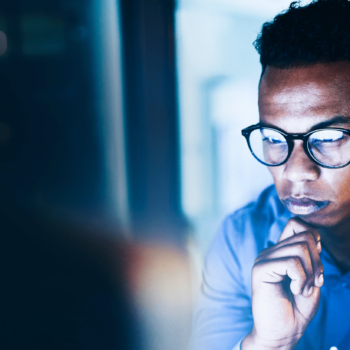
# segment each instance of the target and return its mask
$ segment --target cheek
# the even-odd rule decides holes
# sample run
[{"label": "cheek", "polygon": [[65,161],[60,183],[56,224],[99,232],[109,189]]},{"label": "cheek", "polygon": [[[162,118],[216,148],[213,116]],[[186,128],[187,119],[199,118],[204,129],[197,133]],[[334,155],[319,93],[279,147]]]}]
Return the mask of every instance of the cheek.
[{"label": "cheek", "polygon": [[323,194],[324,198],[330,200],[331,204],[328,210],[325,211],[320,219],[319,224],[326,226],[332,226],[340,223],[350,215],[350,167],[348,166],[344,168],[335,170],[329,169],[324,169],[320,183],[317,187],[317,190]]},{"label": "cheek", "polygon": [[333,192],[335,199],[338,203],[350,202],[350,166],[340,169],[335,170],[327,169],[324,170],[322,178],[323,178],[325,185],[323,185]]},{"label": "cheek", "polygon": [[[320,175],[317,180],[309,182],[305,182],[304,188],[312,191],[313,192],[322,192],[325,196],[325,198],[339,204],[344,203],[350,203],[350,165],[340,169],[329,169],[321,168]],[[280,195],[283,196],[290,186],[294,186],[291,182],[285,179],[283,175],[284,167],[281,166],[277,167],[268,167],[273,179],[277,190]]]},{"label": "cheek", "polygon": [[270,167],[268,168],[273,179],[278,195],[280,199],[283,199],[288,196],[291,184],[290,182],[285,180],[283,175],[284,167],[285,166],[280,166],[276,167]]},{"label": "cheek", "polygon": [[283,166],[280,166],[276,167],[268,167],[269,170],[271,175],[272,175],[276,188],[280,187],[282,185],[283,179],[283,171],[284,167]]}]

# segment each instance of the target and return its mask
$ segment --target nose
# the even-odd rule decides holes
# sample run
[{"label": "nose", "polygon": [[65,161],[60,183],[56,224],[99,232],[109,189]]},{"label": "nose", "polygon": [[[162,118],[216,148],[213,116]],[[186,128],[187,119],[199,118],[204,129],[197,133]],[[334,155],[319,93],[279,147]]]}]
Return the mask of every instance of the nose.
[{"label": "nose", "polygon": [[297,182],[314,181],[318,179],[320,175],[320,167],[309,158],[305,152],[303,146],[303,142],[300,140],[294,140],[294,147],[292,153],[285,166],[283,174],[286,179],[292,182]]}]

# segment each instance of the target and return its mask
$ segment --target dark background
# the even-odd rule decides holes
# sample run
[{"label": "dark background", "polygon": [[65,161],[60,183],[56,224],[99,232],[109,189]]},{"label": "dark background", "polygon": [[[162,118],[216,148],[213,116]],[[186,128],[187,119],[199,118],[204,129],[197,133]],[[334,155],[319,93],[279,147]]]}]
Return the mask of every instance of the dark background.
[{"label": "dark background", "polygon": [[[54,349],[139,348],[137,332],[138,326],[134,316],[124,271],[128,257],[122,238],[127,235],[134,240],[148,240],[171,243],[183,248],[186,236],[185,223],[180,206],[179,158],[174,31],[175,2],[171,1],[143,0],[121,0],[118,7],[121,49],[118,53],[121,62],[122,78],[118,83],[123,87],[127,186],[129,228],[127,233],[119,221],[111,199],[110,178],[106,145],[110,136],[104,135],[98,100],[104,78],[95,75],[96,39],[96,23],[104,21],[103,15],[97,19],[94,10],[100,1],[94,0],[13,0],[0,2],[0,30],[7,34],[8,50],[0,59],[0,160],[1,256],[3,290],[1,320],[6,337],[2,338],[4,349]],[[110,246],[116,247],[116,255],[110,253]]]},{"label": "dark background", "polygon": [[[0,118],[10,128],[11,137],[1,144],[3,190],[9,197],[43,206],[64,208],[68,211],[78,211],[85,215],[104,216],[112,212],[109,206],[109,193],[105,152],[105,135],[101,134],[101,116],[96,105],[101,81],[93,74],[95,49],[93,37],[92,11],[96,5],[93,1],[37,0],[0,1],[0,29],[6,33],[8,40],[8,50],[0,59],[2,113]],[[122,60],[124,108],[129,209],[132,225],[135,232],[158,232],[166,228],[181,226],[183,221],[180,206],[179,175],[179,158],[174,29],[175,1],[139,0],[121,0],[119,4],[119,25],[122,35],[120,56]],[[181,228],[170,234],[180,234]]]}]

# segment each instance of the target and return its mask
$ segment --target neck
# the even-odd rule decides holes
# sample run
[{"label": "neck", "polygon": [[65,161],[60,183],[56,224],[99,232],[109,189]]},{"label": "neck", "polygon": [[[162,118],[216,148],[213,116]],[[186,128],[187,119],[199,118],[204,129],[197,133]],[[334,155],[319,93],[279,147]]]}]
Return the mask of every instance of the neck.
[{"label": "neck", "polygon": [[332,256],[343,273],[350,271],[350,217],[343,222],[333,227],[321,228],[319,230],[321,237],[322,246],[326,248],[327,250]]}]

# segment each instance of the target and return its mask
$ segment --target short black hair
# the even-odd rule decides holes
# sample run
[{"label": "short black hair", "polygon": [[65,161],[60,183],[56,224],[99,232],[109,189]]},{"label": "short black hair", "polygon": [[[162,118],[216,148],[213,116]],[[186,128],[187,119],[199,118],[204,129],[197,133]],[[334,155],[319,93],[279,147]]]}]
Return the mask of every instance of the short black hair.
[{"label": "short black hair", "polygon": [[350,61],[350,2],[347,0],[315,0],[305,6],[301,6],[299,2],[292,2],[289,8],[275,17],[271,22],[264,23],[263,27],[254,44],[256,49],[260,55],[260,61],[262,66],[263,72],[267,66],[282,68],[288,68],[304,66],[319,63],[326,63],[342,61]]}]

